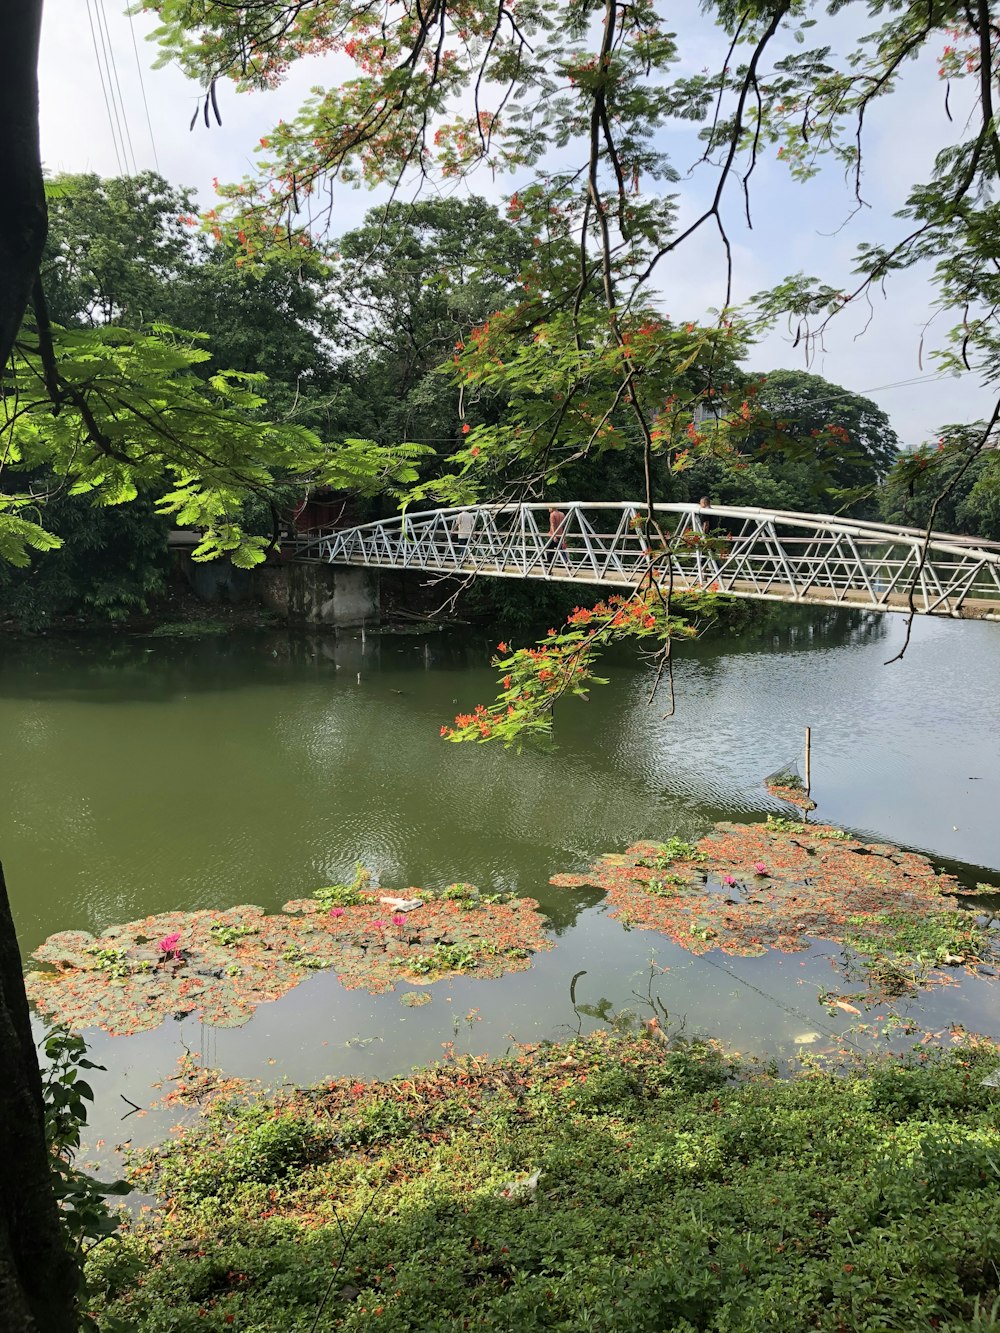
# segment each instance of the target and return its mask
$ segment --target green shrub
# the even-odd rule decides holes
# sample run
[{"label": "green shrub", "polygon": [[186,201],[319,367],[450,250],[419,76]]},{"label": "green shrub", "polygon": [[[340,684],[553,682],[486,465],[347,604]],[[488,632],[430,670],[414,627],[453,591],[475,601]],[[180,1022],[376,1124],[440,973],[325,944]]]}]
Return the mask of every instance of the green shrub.
[{"label": "green shrub", "polygon": [[[173,1198],[171,1218],[155,1217],[125,1238],[123,1257],[107,1264],[107,1310],[148,1333],[191,1328],[266,1333],[311,1328],[347,1233],[351,1245],[316,1332],[458,1333],[463,1329],[619,1333],[849,1333],[994,1327],[1000,1265],[999,1095],[980,1084],[997,1062],[995,1049],[967,1047],[901,1062],[888,1058],[836,1075],[815,1072],[787,1080],[735,1062],[707,1043],[669,1049],[657,1041],[601,1034],[487,1063],[473,1060],[370,1086],[340,1082],[288,1097],[277,1107],[230,1108],[154,1155],[152,1185]],[[209,1198],[186,1181],[190,1169],[230,1183]],[[146,1266],[114,1273],[130,1254]]]}]

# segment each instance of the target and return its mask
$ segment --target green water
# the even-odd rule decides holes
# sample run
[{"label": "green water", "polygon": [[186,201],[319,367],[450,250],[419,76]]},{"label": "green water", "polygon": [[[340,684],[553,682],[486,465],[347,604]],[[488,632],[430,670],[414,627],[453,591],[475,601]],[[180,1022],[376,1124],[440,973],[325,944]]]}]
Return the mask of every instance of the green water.
[{"label": "green water", "polygon": [[[762,787],[763,776],[800,755],[804,726],[813,728],[813,784],[821,818],[932,853],[974,881],[1000,869],[1000,626],[919,620],[904,662],[883,666],[901,642],[902,619],[858,613],[789,612],[779,620],[683,649],[677,662],[677,714],[665,719],[663,695],[649,705],[650,667],[631,655],[616,660],[612,683],[586,703],[560,706],[556,747],[517,754],[441,742],[440,725],[491,694],[490,639],[437,633],[422,637],[241,634],[195,641],[118,636],[9,643],[0,655],[0,760],[6,781],[0,847],[25,955],[54,930],[92,930],[159,911],[252,902],[274,911],[287,899],[346,878],[362,860],[388,889],[465,880],[538,898],[557,930],[556,946],[528,971],[490,983],[463,978],[434,985],[432,1005],[404,1010],[396,996],[346,992],[330,973],[317,975],[234,1031],[207,1030],[191,1017],[128,1039],[92,1033],[95,1054],[114,1067],[102,1082],[98,1124],[113,1133],[121,1091],[143,1106],[186,1047],[236,1073],[303,1080],[334,1073],[387,1074],[439,1056],[444,1042],[480,1052],[592,1026],[610,1009],[649,1013],[654,997],[686,1031],[710,1031],[746,1051],[791,1053],[797,1036],[815,1030],[823,1042],[844,1027],[816,1003],[819,986],[836,984],[837,947],[819,941],[807,955],[696,959],[650,932],[628,932],[607,916],[597,892],[550,889],[547,879],[644,836],[697,836],[718,819],[752,819],[779,808]],[[955,1021],[1000,1035],[999,991],[983,979],[907,1002],[919,1022]]]}]

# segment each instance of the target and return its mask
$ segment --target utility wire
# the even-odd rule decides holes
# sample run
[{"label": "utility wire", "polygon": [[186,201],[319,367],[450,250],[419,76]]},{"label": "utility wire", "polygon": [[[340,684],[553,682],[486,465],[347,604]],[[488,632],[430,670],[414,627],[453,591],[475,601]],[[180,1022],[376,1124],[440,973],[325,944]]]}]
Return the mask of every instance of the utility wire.
[{"label": "utility wire", "polygon": [[[109,72],[109,85],[111,89],[113,103],[117,92],[117,114],[119,118],[119,130],[122,137],[123,149],[127,142],[126,162],[131,154],[132,176],[139,175],[120,83],[116,56],[108,28],[104,0],[94,0],[99,25],[103,30],[103,40],[105,47],[105,58]],[[113,88],[111,83],[113,75]]]},{"label": "utility wire", "polygon": [[160,171],[160,167],[154,133],[147,98],[142,67],[139,54],[135,31],[134,18],[134,11],[130,7],[127,11],[130,23],[131,38],[134,52],[137,72],[154,161],[158,173]]},{"label": "utility wire", "polygon": [[[920,383],[931,382],[954,376],[953,371],[938,371],[904,380],[860,390],[846,390],[840,394],[830,396],[826,398],[827,402],[867,395],[871,393],[912,386]],[[445,437],[428,437],[408,438],[407,442],[419,444],[455,443],[457,438],[453,435]],[[960,371],[960,376],[968,375],[971,371]]]},{"label": "utility wire", "polygon": [[122,156],[117,135],[115,119],[112,113],[104,71],[100,55],[91,4],[91,0],[86,0],[87,13],[91,31],[93,47],[112,138],[114,150],[120,176],[124,179],[127,174],[123,166]]},{"label": "utility wire", "polygon": [[116,138],[121,150],[121,159],[123,167],[123,180],[127,181],[131,173],[128,155],[118,103],[115,93],[104,26],[101,21],[101,12],[98,0],[93,0],[93,12],[100,49],[99,59],[107,92],[110,114],[113,119]]}]

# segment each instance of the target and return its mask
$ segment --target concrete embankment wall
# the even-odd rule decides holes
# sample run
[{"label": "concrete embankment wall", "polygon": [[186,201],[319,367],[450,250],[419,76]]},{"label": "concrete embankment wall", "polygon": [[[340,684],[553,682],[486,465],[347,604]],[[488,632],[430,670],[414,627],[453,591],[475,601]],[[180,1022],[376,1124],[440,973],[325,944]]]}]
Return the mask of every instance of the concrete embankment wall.
[{"label": "concrete embankment wall", "polygon": [[299,562],[288,562],[284,564],[263,567],[254,572],[254,582],[257,596],[264,605],[292,623],[346,627],[376,624],[380,621],[380,593],[378,573],[372,570]]},{"label": "concrete embankment wall", "polygon": [[373,571],[315,563],[286,561],[266,564],[252,571],[240,570],[223,560],[195,564],[185,550],[175,553],[179,570],[197,598],[212,604],[235,605],[259,604],[293,624],[344,628],[378,624],[381,616],[379,575]]}]

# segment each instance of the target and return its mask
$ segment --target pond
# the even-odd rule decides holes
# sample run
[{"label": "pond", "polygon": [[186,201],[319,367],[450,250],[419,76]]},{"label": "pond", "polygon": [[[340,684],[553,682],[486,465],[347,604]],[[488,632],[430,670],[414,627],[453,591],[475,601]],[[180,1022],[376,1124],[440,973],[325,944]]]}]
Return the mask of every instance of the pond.
[{"label": "pond", "polygon": [[[719,820],[746,822],[793,811],[766,793],[764,777],[801,756],[804,727],[812,726],[812,783],[819,819],[924,852],[967,884],[1000,878],[1000,626],[919,619],[904,661],[885,666],[902,643],[903,618],[860,613],[788,609],[761,616],[747,628],[685,646],[677,655],[677,713],[666,719],[662,694],[650,706],[651,667],[623,653],[590,702],[560,704],[555,746],[512,754],[489,746],[452,746],[439,739],[440,725],[492,694],[491,640],[469,633],[307,635],[268,631],[192,639],[116,635],[9,642],[0,660],[0,757],[8,782],[1,848],[24,957],[54,931],[101,929],[155,913],[253,903],[269,912],[322,886],[351,880],[360,860],[388,891],[461,882],[536,899],[552,925],[555,948],[535,956],[530,969],[492,980],[453,976],[430,986],[431,1003],[404,1008],[399,985],[381,996],[344,988],[331,972],[317,972],[238,1028],[211,1028],[191,1016],[127,1038],[88,1030],[93,1054],[110,1072],[96,1077],[95,1138],[145,1140],[164,1130],[161,1112],[119,1123],[128,1101],[145,1109],[186,1050],[234,1075],[305,1082],[336,1074],[385,1076],[456,1051],[488,1052],[598,1026],[625,1010],[690,1033],[711,1033],[742,1052],[790,1058],[799,1050],[884,1040],[886,1012],[831,1016],[818,995],[843,982],[841,946],[817,940],[807,952],[743,958],[711,951],[696,957],[656,932],[624,929],[597,888],[552,888],[550,876],[576,872],[640,839],[697,838]],[[924,1029],[946,1032],[951,1023],[1000,1037],[996,988],[985,976],[905,999],[896,1010]]]}]

